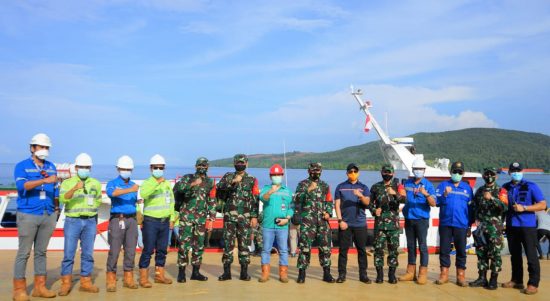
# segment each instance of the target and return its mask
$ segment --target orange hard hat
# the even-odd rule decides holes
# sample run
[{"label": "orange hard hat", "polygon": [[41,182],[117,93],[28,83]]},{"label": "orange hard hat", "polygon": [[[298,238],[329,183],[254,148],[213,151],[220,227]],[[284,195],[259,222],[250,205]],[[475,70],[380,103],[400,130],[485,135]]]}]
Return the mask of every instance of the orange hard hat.
[{"label": "orange hard hat", "polygon": [[280,164],[274,164],[270,169],[270,175],[284,174],[284,171]]}]

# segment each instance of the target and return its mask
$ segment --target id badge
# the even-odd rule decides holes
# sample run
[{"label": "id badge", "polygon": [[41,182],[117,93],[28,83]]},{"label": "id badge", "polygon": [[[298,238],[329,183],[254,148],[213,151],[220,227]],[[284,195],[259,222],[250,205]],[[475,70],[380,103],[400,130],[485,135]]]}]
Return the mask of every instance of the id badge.
[{"label": "id badge", "polygon": [[45,200],[46,198],[46,191],[42,190],[41,192],[40,190],[39,199],[41,200]]},{"label": "id badge", "polygon": [[119,226],[121,230],[124,230],[125,228],[125,224],[124,220],[120,220],[119,222]]},{"label": "id badge", "polygon": [[94,197],[92,195],[88,195],[87,197],[86,195],[86,201],[88,206],[92,206],[94,202]]}]

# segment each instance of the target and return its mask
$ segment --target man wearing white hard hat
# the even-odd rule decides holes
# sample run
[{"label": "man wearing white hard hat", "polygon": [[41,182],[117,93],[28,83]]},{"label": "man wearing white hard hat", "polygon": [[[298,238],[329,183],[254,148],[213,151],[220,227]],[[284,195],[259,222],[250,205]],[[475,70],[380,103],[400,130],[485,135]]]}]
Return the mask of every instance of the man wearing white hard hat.
[{"label": "man wearing white hard hat", "polygon": [[47,247],[54,230],[57,219],[56,213],[59,209],[55,204],[59,194],[57,187],[57,172],[54,164],[46,160],[49,154],[49,149],[52,145],[49,137],[45,134],[40,133],[32,137],[30,144],[31,157],[20,162],[15,166],[14,177],[18,193],[17,204],[17,222],[19,246],[14,265],[13,294],[13,300],[18,301],[30,300],[26,290],[26,266],[32,248],[34,248],[34,287],[32,297],[44,297],[49,298],[57,296],[54,292],[46,288],[46,276],[47,272],[46,263],[46,255]]},{"label": "man wearing white hard hat", "polygon": [[98,209],[101,204],[101,199],[102,191],[100,182],[89,175],[92,167],[92,159],[87,153],[80,153],[75,160],[75,165],[76,175],[64,181],[61,186],[60,193],[60,200],[64,205],[65,218],[64,227],[64,255],[61,267],[61,286],[59,292],[59,296],[65,296],[69,294],[72,284],[72,276],[74,263],[74,259],[79,239],[81,248],[81,261],[80,284],[79,291],[86,292],[95,293],[99,292],[99,288],[92,283],[91,275],[93,271],[94,264],[93,253],[95,238],[97,231],[97,223]]},{"label": "man wearing white hard hat", "polygon": [[134,166],[133,160],[128,156],[124,155],[118,159],[117,165],[117,169],[119,176],[107,183],[106,190],[107,195],[111,200],[111,207],[108,239],[110,247],[107,262],[107,292],[116,292],[116,279],[117,263],[120,251],[123,246],[124,249],[123,272],[124,270],[123,286],[132,289],[137,289],[138,287],[133,278],[133,271],[135,263],[135,250],[137,245],[138,233],[136,215],[136,208],[139,186],[132,181],[130,179]]},{"label": "man wearing white hard hat", "polygon": [[164,268],[166,260],[169,232],[173,225],[172,221],[175,216],[174,206],[175,200],[170,182],[165,179],[164,172],[166,166],[165,159],[161,156],[157,154],[152,157],[150,161],[150,168],[152,176],[145,180],[142,184],[140,191],[141,196],[144,201],[143,213],[144,217],[142,231],[144,247],[139,261],[140,277],[139,284],[143,287],[148,288],[152,286],[148,279],[148,269],[153,252],[155,252],[155,270],[154,283],[171,284],[172,280],[166,277]]}]

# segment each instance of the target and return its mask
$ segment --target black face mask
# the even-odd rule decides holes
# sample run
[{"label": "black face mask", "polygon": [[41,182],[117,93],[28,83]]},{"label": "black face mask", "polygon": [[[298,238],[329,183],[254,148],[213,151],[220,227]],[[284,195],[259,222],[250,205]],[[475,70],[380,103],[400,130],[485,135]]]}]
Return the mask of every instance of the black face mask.
[{"label": "black face mask", "polygon": [[244,164],[237,164],[233,166],[236,168],[234,169],[238,172],[241,172],[245,170],[246,169],[246,165]]},{"label": "black face mask", "polygon": [[208,168],[204,167],[197,167],[196,172],[198,173],[196,174],[202,175],[206,175],[206,174],[208,170]]},{"label": "black face mask", "polygon": [[496,177],[494,176],[484,175],[483,178],[485,182],[485,183],[490,185],[494,183],[496,179]]},{"label": "black face mask", "polygon": [[320,179],[321,174],[319,173],[309,173],[310,179],[314,181],[316,181]]},{"label": "black face mask", "polygon": [[384,181],[388,181],[392,179],[393,177],[393,175],[385,174],[383,174],[382,177]]}]

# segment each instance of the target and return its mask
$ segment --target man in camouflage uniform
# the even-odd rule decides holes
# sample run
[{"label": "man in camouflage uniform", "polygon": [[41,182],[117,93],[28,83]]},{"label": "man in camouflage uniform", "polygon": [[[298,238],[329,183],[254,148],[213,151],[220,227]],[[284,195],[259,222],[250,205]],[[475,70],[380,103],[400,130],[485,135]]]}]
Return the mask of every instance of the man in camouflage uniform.
[{"label": "man in camouflage uniform", "polygon": [[192,249],[192,255],[191,262],[193,269],[190,279],[193,280],[206,281],[208,278],[200,273],[200,268],[204,246],[206,228],[211,229],[216,216],[215,205],[216,188],[213,180],[208,177],[207,173],[209,165],[208,159],[201,157],[196,160],[196,173],[183,176],[173,189],[176,196],[182,202],[179,211],[180,235],[179,241],[178,260],[179,271],[177,281],[181,283],[186,282],[185,269],[189,262],[189,249]]},{"label": "man in camouflage uniform", "polygon": [[392,284],[397,283],[395,273],[398,263],[399,231],[400,233],[399,222],[399,203],[404,203],[406,199],[406,194],[404,188],[399,184],[398,180],[393,178],[394,170],[390,164],[386,164],[382,166],[381,173],[383,180],[373,185],[370,190],[372,203],[370,210],[375,219],[374,263],[377,273],[376,283],[383,283],[384,248],[386,244],[389,252],[387,262],[389,267],[388,278],[388,282]]},{"label": "man in camouflage uniform", "polygon": [[253,242],[254,246],[254,251],[253,256],[261,256],[261,254],[263,247],[263,239],[262,226],[263,216],[261,212],[258,217],[258,223],[257,227],[252,229]]},{"label": "man in camouflage uniform", "polygon": [[300,224],[299,246],[300,252],[297,266],[299,270],[298,283],[304,283],[307,269],[310,262],[312,243],[317,239],[318,243],[320,264],[323,268],[323,281],[331,283],[336,282],[330,272],[331,258],[331,230],[328,222],[333,210],[332,198],[329,185],[320,179],[322,168],[321,163],[310,163],[308,168],[309,178],[302,181],[298,184],[294,198],[295,208],[295,216],[299,220],[296,222]]},{"label": "man in camouflage uniform", "polygon": [[[497,282],[498,274],[501,270],[502,261],[500,253],[503,247],[503,238],[504,222],[503,218],[507,208],[506,199],[500,200],[499,197],[500,187],[496,184],[497,174],[497,169],[493,167],[484,168],[483,177],[485,184],[477,189],[473,201],[473,216],[470,222],[471,223],[475,220],[478,229],[474,231],[475,248],[478,259],[478,265],[479,279],[469,283],[469,287],[484,287],[491,290],[497,289]],[[491,268],[491,277],[489,283],[487,280],[487,270]]]},{"label": "man in camouflage uniform", "polygon": [[225,174],[217,185],[218,197],[224,200],[224,229],[223,233],[224,245],[224,250],[222,258],[222,262],[224,266],[224,273],[218,278],[220,281],[231,280],[231,274],[230,266],[233,261],[233,251],[235,244],[235,237],[238,241],[238,256],[241,267],[240,280],[250,281],[250,277],[247,272],[250,261],[250,256],[248,247],[251,243],[251,232],[258,224],[257,220],[259,208],[258,198],[259,194],[258,182],[256,178],[245,172],[249,158],[243,154],[238,154],[234,156],[235,172],[229,172]]}]

